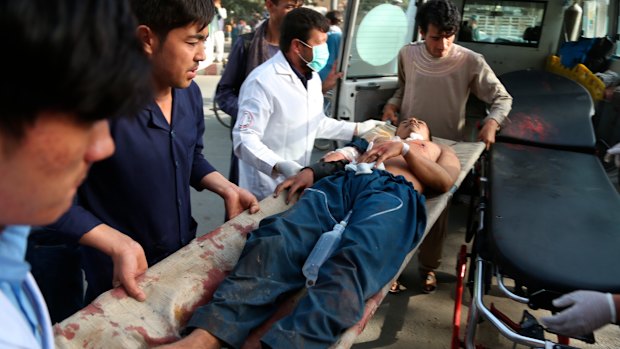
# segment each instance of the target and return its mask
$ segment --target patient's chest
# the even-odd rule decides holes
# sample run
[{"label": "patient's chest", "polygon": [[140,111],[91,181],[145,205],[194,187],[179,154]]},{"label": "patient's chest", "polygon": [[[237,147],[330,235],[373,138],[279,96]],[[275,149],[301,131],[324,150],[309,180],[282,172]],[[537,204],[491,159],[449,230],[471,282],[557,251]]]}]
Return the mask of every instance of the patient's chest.
[{"label": "patient's chest", "polygon": [[[398,156],[385,161],[386,170],[395,175],[401,175],[411,182],[416,190],[423,193],[424,188],[423,184],[413,175],[404,157]],[[419,154],[436,163],[440,153],[440,148],[435,144],[431,142],[422,141],[411,141],[407,142],[410,146],[410,152],[414,151]]]}]

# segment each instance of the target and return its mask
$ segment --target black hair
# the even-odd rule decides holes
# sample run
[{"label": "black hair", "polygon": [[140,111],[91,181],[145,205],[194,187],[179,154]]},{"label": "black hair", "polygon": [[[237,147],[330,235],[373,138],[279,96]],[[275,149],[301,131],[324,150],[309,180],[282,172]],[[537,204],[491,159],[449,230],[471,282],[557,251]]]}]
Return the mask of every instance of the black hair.
[{"label": "black hair", "polygon": [[416,21],[422,32],[427,34],[429,24],[432,24],[438,28],[440,32],[444,33],[455,34],[458,30],[461,18],[459,10],[454,3],[448,0],[431,0],[421,5],[416,14]]},{"label": "black hair", "polygon": [[0,70],[0,133],[18,140],[22,138],[26,126],[33,124],[41,111],[59,112],[75,115],[77,121],[86,123],[137,111],[151,96],[150,64],[135,34],[136,24],[127,2],[116,0],[2,0],[0,4],[0,41],[3,47],[3,63]]},{"label": "black hair", "polygon": [[169,32],[174,29],[183,27],[194,23],[198,25],[201,30],[209,24],[215,14],[215,7],[212,0],[130,0],[131,6],[139,24],[148,26],[160,39],[164,40]]},{"label": "black hair", "polygon": [[325,16],[329,20],[332,25],[337,25],[341,23],[343,21],[342,16],[342,12],[337,10],[333,10],[328,12],[327,12]]},{"label": "black hair", "polygon": [[288,52],[293,39],[297,39],[307,43],[312,29],[316,29],[326,34],[329,29],[329,22],[327,18],[317,11],[307,8],[300,7],[292,10],[285,17],[281,25],[280,48],[283,53]]}]

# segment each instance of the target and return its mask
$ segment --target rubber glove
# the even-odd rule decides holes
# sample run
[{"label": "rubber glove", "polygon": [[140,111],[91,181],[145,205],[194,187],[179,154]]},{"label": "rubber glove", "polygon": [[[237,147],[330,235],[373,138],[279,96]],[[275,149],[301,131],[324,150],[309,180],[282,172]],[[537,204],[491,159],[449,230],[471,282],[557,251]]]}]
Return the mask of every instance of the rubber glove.
[{"label": "rubber glove", "polygon": [[377,126],[384,125],[386,121],[382,121],[371,119],[361,122],[357,123],[356,134],[358,136],[360,136],[376,127]]},{"label": "rubber glove", "polygon": [[281,174],[288,178],[295,175],[304,167],[294,161],[282,161],[277,163],[276,162],[275,168],[276,172]]},{"label": "rubber glove", "polygon": [[620,142],[607,150],[607,154],[605,155],[604,160],[607,162],[611,162],[613,157],[616,167],[620,167]]},{"label": "rubber glove", "polygon": [[570,293],[553,300],[553,305],[560,308],[567,307],[568,308],[550,317],[546,317],[541,319],[544,325],[552,331],[570,336],[576,336],[588,334],[608,323],[613,323],[616,321],[615,306],[611,294],[592,291],[582,291],[584,290]]}]

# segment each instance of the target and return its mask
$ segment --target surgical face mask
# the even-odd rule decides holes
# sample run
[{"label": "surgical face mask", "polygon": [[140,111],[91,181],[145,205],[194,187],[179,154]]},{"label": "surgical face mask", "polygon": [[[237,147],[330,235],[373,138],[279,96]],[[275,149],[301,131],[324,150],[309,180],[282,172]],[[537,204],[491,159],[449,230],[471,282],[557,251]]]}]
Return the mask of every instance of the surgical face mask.
[{"label": "surgical face mask", "polygon": [[312,60],[309,62],[300,55],[299,56],[306,64],[309,68],[316,72],[318,72],[323,69],[326,65],[329,57],[329,52],[328,48],[327,43],[319,44],[321,45],[311,46],[301,40],[297,40],[306,46],[312,48],[313,56]]}]

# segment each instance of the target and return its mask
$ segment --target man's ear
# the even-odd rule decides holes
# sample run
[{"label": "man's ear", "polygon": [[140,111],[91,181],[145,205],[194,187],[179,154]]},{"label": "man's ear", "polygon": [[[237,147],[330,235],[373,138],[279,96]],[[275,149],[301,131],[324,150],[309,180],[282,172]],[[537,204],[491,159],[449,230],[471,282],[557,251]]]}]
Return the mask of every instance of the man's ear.
[{"label": "man's ear", "polygon": [[302,48],[300,47],[304,44],[301,44],[300,40],[296,39],[293,39],[291,42],[291,49],[294,51],[292,52],[298,54],[296,55],[301,55],[302,51],[301,53]]},{"label": "man's ear", "polygon": [[418,29],[420,37],[423,39],[425,39],[426,34],[424,30],[420,27]]},{"label": "man's ear", "polygon": [[148,26],[144,25],[139,25],[136,30],[136,33],[145,53],[150,57],[155,51],[157,43],[157,38],[155,34]]},{"label": "man's ear", "polygon": [[265,6],[268,11],[269,13],[270,11],[275,5],[271,0],[265,0]]}]

